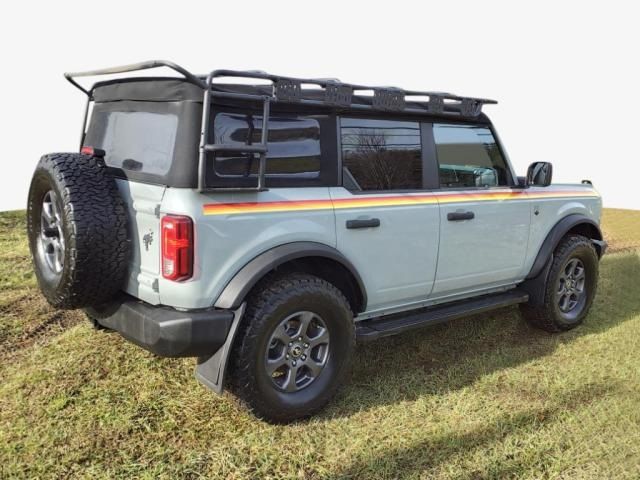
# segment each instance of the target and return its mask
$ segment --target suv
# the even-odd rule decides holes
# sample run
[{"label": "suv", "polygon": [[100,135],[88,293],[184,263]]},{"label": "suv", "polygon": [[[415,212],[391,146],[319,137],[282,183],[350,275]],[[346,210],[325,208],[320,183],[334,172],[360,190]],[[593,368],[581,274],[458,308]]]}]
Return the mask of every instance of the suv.
[{"label": "suv", "polygon": [[[195,75],[172,62],[156,61],[65,76],[88,96],[79,153],[55,153],[40,158],[30,187],[27,218],[30,247],[39,287],[51,306],[66,309],[83,308],[97,327],[118,331],[127,339],[162,357],[197,357],[196,378],[217,393],[227,384],[258,416],[277,423],[309,416],[327,404],[346,374],[356,341],[366,341],[471,314],[518,304],[526,321],[549,332],[567,331],[584,321],[596,292],[599,259],[607,248],[600,230],[601,198],[588,181],[574,185],[551,185],[552,166],[544,161],[532,164],[525,177],[517,177],[489,119],[480,111],[490,100],[447,94],[348,84],[332,79],[300,79],[252,71],[215,70],[207,76]],[[87,89],[78,82],[77,77],[130,72],[158,67],[172,68],[180,77],[131,77],[99,82]]]}]

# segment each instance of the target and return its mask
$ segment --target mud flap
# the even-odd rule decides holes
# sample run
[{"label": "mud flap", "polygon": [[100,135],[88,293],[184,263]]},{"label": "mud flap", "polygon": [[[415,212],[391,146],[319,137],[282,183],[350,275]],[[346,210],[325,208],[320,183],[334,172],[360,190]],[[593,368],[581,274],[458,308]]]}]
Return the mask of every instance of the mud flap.
[{"label": "mud flap", "polygon": [[239,308],[234,311],[234,317],[228,334],[225,342],[218,350],[215,354],[207,357],[198,357],[195,372],[195,376],[198,381],[210,389],[219,394],[223,393],[225,371],[228,359],[239,324],[245,311],[246,303],[243,303]]},{"label": "mud flap", "polygon": [[529,294],[529,299],[528,304],[532,306],[542,306],[544,303],[544,296],[548,277],[554,257],[553,253],[547,261],[542,270],[536,277],[527,280],[518,286]]}]

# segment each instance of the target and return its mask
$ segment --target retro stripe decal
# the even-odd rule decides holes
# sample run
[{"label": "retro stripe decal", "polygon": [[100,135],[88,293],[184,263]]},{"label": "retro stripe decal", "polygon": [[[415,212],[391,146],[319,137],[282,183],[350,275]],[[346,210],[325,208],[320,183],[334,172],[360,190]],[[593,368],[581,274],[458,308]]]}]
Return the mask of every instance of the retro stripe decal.
[{"label": "retro stripe decal", "polygon": [[370,196],[356,195],[348,198],[316,200],[296,200],[253,202],[240,202],[205,204],[203,208],[203,215],[224,215],[302,211],[309,211],[333,209],[405,206],[470,202],[560,198],[571,197],[593,197],[598,196],[596,192],[587,190],[573,191],[533,192],[503,190],[492,192],[466,192],[462,193],[446,192],[415,194]]}]

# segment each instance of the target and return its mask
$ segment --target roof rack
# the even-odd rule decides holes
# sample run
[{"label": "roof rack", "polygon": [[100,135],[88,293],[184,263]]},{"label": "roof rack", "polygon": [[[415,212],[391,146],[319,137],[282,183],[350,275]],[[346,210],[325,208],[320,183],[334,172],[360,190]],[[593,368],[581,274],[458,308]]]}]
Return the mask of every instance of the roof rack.
[{"label": "roof rack", "polygon": [[[464,97],[448,93],[406,90],[395,87],[378,87],[344,83],[334,79],[299,78],[275,75],[260,71],[214,70],[206,76],[196,75],[171,61],[155,60],[122,66],[77,73],[65,73],[65,78],[88,96],[82,131],[81,145],[84,139],[89,108],[92,97],[93,87],[87,91],[74,78],[132,72],[161,67],[167,67],[182,75],[187,81],[203,88],[203,111],[198,172],[198,191],[265,191],[268,121],[271,102],[337,107],[343,109],[438,115],[452,117],[474,118],[480,115],[483,105],[498,103],[494,100],[472,97]],[[222,98],[263,102],[262,135],[260,143],[240,146],[233,144],[208,144],[210,105],[215,98]],[[255,187],[210,188],[206,186],[205,164],[208,152],[244,153],[250,155],[259,154],[258,182]],[[220,77],[264,80],[271,81],[271,94],[242,93],[216,90],[213,80]],[[303,86],[315,86],[314,95],[310,96]],[[355,101],[370,97],[370,103]]]},{"label": "roof rack", "polygon": [[86,95],[90,96],[93,89],[87,90],[74,80],[78,77],[83,77],[107,75],[131,72],[163,67],[169,68],[184,76],[186,80],[203,88],[207,87],[199,76],[193,74],[184,68],[172,62],[163,60],[153,60],[120,66],[81,72],[70,72],[64,73],[64,77],[77,88],[84,92]]}]

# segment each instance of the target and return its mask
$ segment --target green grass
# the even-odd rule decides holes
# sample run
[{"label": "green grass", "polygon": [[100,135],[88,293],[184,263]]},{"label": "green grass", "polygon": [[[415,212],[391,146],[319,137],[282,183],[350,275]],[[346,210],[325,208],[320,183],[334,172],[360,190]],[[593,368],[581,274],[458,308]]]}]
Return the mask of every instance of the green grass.
[{"label": "green grass", "polygon": [[78,312],[56,312],[48,307],[37,292],[28,259],[22,212],[0,215],[0,339],[0,477],[33,478],[364,478],[640,478],[640,212],[606,211],[603,224],[613,252],[602,260],[600,288],[592,311],[583,327],[554,336],[532,329],[521,320],[516,309],[506,309],[359,347],[350,379],[326,411],[309,421],[287,426],[273,426],[255,419],[229,394],[218,398],[193,379],[193,360],[158,359],[113,334],[94,331]]}]

